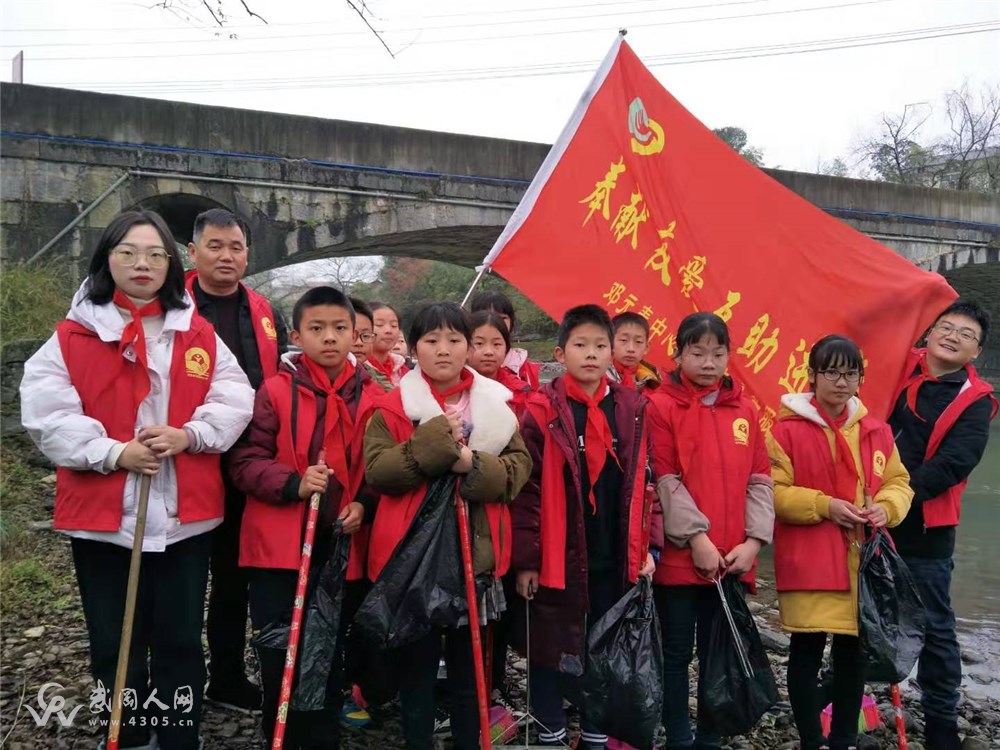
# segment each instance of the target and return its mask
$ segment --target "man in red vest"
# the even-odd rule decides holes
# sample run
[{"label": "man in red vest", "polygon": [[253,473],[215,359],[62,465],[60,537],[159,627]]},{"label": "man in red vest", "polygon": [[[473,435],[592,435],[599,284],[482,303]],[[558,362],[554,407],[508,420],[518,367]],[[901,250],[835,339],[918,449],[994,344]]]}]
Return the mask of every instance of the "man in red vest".
[{"label": "man in red vest", "polygon": [[950,597],[953,560],[962,493],[969,476],[983,456],[989,435],[989,423],[998,411],[991,385],[980,379],[971,363],[981,352],[989,330],[989,315],[976,303],[959,299],[940,314],[926,336],[926,348],[912,350],[889,422],[896,437],[897,446],[915,494],[907,517],[891,532],[897,548],[914,575],[926,612],[926,640],[919,659],[917,680],[921,688],[928,747],[937,750],[958,750],[961,746],[957,725],[962,667]]},{"label": "man in red vest", "polygon": [[[287,332],[283,320],[266,299],[241,282],[247,267],[249,250],[246,228],[242,221],[226,209],[210,209],[195,218],[192,241],[187,248],[196,269],[188,274],[187,285],[201,316],[211,322],[219,336],[233,353],[254,388],[259,388],[264,379],[277,373],[280,355],[287,349]],[[240,530],[246,497],[231,484],[225,458],[222,471],[225,482],[225,520],[214,532],[211,562],[211,588],[207,621],[207,635],[210,653],[210,678],[206,696],[207,700],[244,712],[260,712],[262,692],[246,678],[244,659],[248,604],[248,577],[238,564]]]}]

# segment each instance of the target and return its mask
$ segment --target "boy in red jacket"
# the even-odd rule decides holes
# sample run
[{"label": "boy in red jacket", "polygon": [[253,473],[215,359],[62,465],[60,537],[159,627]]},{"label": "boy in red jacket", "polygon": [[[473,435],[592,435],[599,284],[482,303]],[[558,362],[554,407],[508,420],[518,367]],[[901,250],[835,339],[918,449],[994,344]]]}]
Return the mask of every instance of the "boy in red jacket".
[{"label": "boy in red jacket", "polygon": [[[512,570],[516,571],[517,591],[531,606],[531,663],[529,667],[533,713],[542,726],[539,743],[557,745],[566,742],[565,716],[560,686],[561,676],[583,674],[586,623],[594,624],[642,575],[652,575],[655,561],[649,551],[651,510],[645,494],[646,441],[644,402],[635,389],[608,382],[606,374],[611,365],[613,332],[607,312],[594,304],[569,309],[561,322],[555,356],[567,372],[531,395],[521,431],[533,462],[532,477],[512,505],[513,545]],[[582,716],[582,749],[606,748],[607,737]],[[520,634],[521,651],[525,644],[524,634]]]},{"label": "boy in red jacket", "polygon": [[[231,471],[234,484],[249,495],[241,529],[240,565],[250,568],[250,616],[255,633],[273,622],[290,622],[300,559],[308,498],[315,492],[324,493],[311,566],[318,571],[328,551],[333,521],[342,520],[344,533],[356,534],[372,515],[359,492],[365,474],[361,448],[362,431],[354,421],[362,413],[374,387],[366,370],[357,366],[351,350],[355,337],[355,310],[343,293],[330,287],[313,287],[294,305],[292,341],[303,353],[284,357],[278,374],[266,380],[257,395],[252,423],[231,457]],[[338,748],[339,740],[342,676],[336,660],[327,687],[327,704],[323,711],[289,714],[285,740],[285,748]],[[263,694],[263,731],[269,740],[273,735],[285,657],[285,650],[258,648]],[[353,537],[346,578],[349,582],[363,579],[367,532]],[[341,621],[341,634],[351,618],[348,589]],[[317,459],[325,449],[326,464]]]}]

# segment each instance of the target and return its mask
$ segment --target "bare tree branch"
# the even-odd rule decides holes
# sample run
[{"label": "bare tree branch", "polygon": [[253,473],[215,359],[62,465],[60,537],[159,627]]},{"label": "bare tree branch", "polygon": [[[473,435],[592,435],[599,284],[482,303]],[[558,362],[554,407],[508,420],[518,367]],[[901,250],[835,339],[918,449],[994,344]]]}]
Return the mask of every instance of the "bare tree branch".
[{"label": "bare tree branch", "polygon": [[261,16],[250,9],[245,1],[246,0],[240,0],[243,7],[247,13],[250,17],[255,17],[262,21],[264,24],[268,24],[267,20]]},{"label": "bare tree branch", "polygon": [[380,34],[371,24],[365,16],[364,11],[368,10],[364,0],[359,0],[361,5],[361,9],[358,8],[352,0],[345,0],[348,6],[357,13],[394,60],[396,56],[389,47]]},{"label": "bare tree branch", "polygon": [[215,21],[220,27],[224,26],[224,22],[213,10],[209,4],[208,0],[202,0],[202,4],[212,17]]}]

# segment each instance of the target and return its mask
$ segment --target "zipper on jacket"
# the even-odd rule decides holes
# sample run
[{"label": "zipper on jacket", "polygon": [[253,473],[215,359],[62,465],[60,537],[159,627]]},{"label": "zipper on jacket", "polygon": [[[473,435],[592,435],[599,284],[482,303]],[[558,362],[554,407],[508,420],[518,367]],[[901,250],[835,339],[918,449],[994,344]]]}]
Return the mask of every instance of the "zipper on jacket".
[{"label": "zipper on jacket", "polygon": [[[722,476],[724,508],[728,497],[728,488],[727,473],[722,463],[722,457],[723,453],[721,449],[722,444],[718,426],[716,405],[714,404],[710,407],[712,415],[713,426],[716,438],[716,445],[720,447],[719,453],[720,461],[720,472]],[[724,509],[722,513],[723,525],[723,539],[728,538],[728,524],[729,526],[728,514]]]}]

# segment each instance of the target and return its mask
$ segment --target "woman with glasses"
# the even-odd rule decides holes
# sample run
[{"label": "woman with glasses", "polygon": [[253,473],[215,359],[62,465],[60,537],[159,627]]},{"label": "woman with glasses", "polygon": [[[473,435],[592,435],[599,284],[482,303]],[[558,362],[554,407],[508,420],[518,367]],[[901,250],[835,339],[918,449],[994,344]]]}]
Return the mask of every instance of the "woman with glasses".
[{"label": "woman with glasses", "polygon": [[245,374],[209,323],[198,315],[184,285],[183,269],[174,239],[159,214],[144,211],[122,213],[111,222],[97,244],[86,278],[56,332],[26,364],[21,387],[22,420],[30,436],[57,468],[54,528],[69,535],[88,630],[92,671],[107,720],[111,703],[142,478],[150,477],[138,593],[126,685],[139,698],[122,714],[120,747],[193,750],[201,746],[198,731],[206,671],[201,639],[212,530],[223,521],[224,497],[219,456],[234,443],[251,419],[254,395]]},{"label": "woman with glasses", "polygon": [[[865,374],[859,346],[845,336],[831,335],[818,340],[810,352],[808,375],[813,392],[784,395],[778,419],[767,441],[775,488],[774,560],[782,626],[791,633],[787,683],[802,750],[845,750],[855,744],[864,685],[858,638],[858,578],[860,545],[866,524],[876,528],[898,525],[908,510],[912,496],[908,473],[901,462],[888,424],[869,415],[856,394]],[[832,724],[829,739],[822,736],[820,714],[824,706],[817,681],[828,635],[832,635],[832,659],[834,672]]]}]

